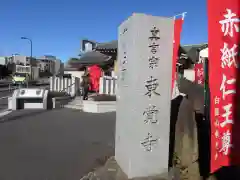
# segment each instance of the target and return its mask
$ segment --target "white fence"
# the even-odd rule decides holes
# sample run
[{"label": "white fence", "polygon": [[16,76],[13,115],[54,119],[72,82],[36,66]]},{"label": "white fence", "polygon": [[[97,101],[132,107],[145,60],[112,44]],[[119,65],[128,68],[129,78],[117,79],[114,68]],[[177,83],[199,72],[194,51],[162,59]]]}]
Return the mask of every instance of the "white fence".
[{"label": "white fence", "polygon": [[108,76],[102,76],[100,79],[99,90],[99,94],[115,95],[116,95],[117,85],[117,79],[116,77]]},{"label": "white fence", "polygon": [[[78,77],[72,76],[71,78],[63,77],[51,77],[50,80],[50,91],[65,92],[72,96],[75,96],[79,89],[80,85],[80,80]],[[117,77],[107,76],[103,76],[100,78],[99,87],[99,94],[116,95],[117,89]],[[189,72],[187,70],[184,74],[184,76],[188,79],[192,80],[194,75],[191,69]],[[174,98],[180,94],[176,83],[175,81],[172,97]]]},{"label": "white fence", "polygon": [[[115,77],[108,76],[104,76],[100,78],[100,85],[99,94],[116,95],[117,87],[117,78]],[[177,82],[175,82],[174,87],[172,94],[172,99],[176,98],[180,93],[177,86]]]},{"label": "white fence", "polygon": [[[100,78],[100,83],[99,94],[116,95],[117,89],[117,77],[108,76],[104,76]],[[192,70],[185,70],[184,75],[184,77],[192,81],[194,81],[194,71]],[[178,86],[176,80],[174,83],[174,87],[172,93],[172,100],[181,94],[179,91]]]},{"label": "white fence", "polygon": [[79,78],[75,77],[62,77],[64,76],[59,77],[53,76],[54,77],[50,77],[50,91],[61,92],[65,92],[73,97],[76,96],[78,91],[79,91],[80,83]]}]

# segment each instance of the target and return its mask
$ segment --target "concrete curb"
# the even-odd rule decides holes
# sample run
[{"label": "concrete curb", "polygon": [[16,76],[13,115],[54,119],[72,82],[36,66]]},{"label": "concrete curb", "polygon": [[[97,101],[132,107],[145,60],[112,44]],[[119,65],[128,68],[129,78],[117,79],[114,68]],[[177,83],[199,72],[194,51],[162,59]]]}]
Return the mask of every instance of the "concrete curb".
[{"label": "concrete curb", "polygon": [[[13,85],[13,83],[8,83],[4,84],[0,84],[0,88],[7,87],[9,87],[9,85]],[[32,85],[33,84],[33,85],[37,83],[27,83],[30,85]]]},{"label": "concrete curb", "polygon": [[[46,85],[50,85],[50,83],[45,83],[31,82],[33,83],[28,83],[28,85],[35,85],[39,86]],[[9,85],[13,85],[13,83],[10,83],[6,84],[0,84],[0,88],[7,87],[9,87]]]},{"label": "concrete curb", "polygon": [[[0,89],[0,92],[5,92],[9,91],[10,92],[16,89],[18,89],[18,87],[13,87],[15,88],[7,89]],[[38,88],[40,86],[48,86],[48,84],[44,84],[46,83],[42,84],[38,84],[34,86]]]}]

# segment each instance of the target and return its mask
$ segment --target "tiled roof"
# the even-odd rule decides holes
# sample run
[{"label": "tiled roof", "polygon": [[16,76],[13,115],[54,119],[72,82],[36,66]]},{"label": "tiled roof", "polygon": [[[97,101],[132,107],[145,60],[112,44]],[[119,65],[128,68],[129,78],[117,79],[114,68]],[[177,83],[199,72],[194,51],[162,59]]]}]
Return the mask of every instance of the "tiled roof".
[{"label": "tiled roof", "polygon": [[201,48],[203,46],[207,45],[207,43],[203,43],[199,44],[195,44],[185,45],[181,45],[181,46],[186,52],[192,49],[193,48]]},{"label": "tiled roof", "polygon": [[87,52],[82,55],[79,60],[69,62],[69,64],[73,64],[77,63],[82,64],[99,64],[109,61],[111,58],[111,56],[108,56],[101,53],[97,51],[89,51],[91,52]]},{"label": "tiled roof", "polygon": [[[189,59],[190,59],[192,63],[196,63],[196,62],[198,59],[197,55],[197,51],[203,49],[207,47],[209,45],[206,43],[202,43],[200,44],[181,45],[180,48],[180,53],[186,54]],[[103,43],[99,43],[95,41],[91,41],[89,42],[93,42],[95,45],[94,49],[97,51],[104,50],[117,50],[118,46],[118,41],[116,40],[114,40],[109,42]],[[90,40],[85,40],[88,41]]]},{"label": "tiled roof", "polygon": [[[113,40],[113,41],[103,43],[99,43],[95,41],[89,41],[94,43],[96,44],[95,50],[96,48],[96,50],[107,49],[117,49],[118,47],[118,42],[117,40]],[[185,45],[181,45],[182,49],[187,53],[193,51],[197,51],[197,49],[202,48],[208,47],[206,46],[209,44],[205,43],[200,43],[202,44],[195,44]],[[192,53],[189,54],[192,55]],[[86,40],[88,41],[90,40]]]},{"label": "tiled roof", "polygon": [[97,43],[96,50],[107,49],[117,49],[118,45],[118,41],[117,40],[113,40],[115,41],[112,41],[104,43]]},{"label": "tiled roof", "polygon": [[207,43],[203,43],[201,44],[187,45],[183,45],[181,46],[182,50],[186,53],[189,59],[194,63],[196,63],[196,62],[198,59],[197,54],[198,50],[202,49],[208,46],[208,44]]}]

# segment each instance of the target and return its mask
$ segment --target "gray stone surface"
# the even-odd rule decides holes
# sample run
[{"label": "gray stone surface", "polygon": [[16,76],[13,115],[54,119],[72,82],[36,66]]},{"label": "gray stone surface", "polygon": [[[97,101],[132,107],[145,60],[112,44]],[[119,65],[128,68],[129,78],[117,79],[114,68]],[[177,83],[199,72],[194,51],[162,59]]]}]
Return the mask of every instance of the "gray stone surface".
[{"label": "gray stone surface", "polygon": [[[114,157],[110,157],[106,162],[105,165],[102,166],[91,172],[90,172],[81,178],[80,180],[129,180],[125,173],[123,172],[115,160]],[[162,175],[160,176],[145,177],[141,178],[136,178],[130,180],[181,180],[177,177],[179,177],[179,172],[178,174],[176,170],[170,170],[170,172]]]},{"label": "gray stone surface", "polygon": [[181,104],[179,109],[178,118],[176,126],[176,130],[175,147],[176,151],[181,158],[181,164],[186,167],[192,163],[194,161],[198,159],[198,146],[197,129],[197,125],[195,121],[195,116],[192,102],[185,98],[183,98],[183,100]]},{"label": "gray stone surface", "polygon": [[198,143],[197,128],[197,124],[195,120],[195,112],[193,106],[193,102],[189,101],[188,99],[184,97],[179,108],[178,119],[176,124],[175,143],[175,157],[178,161],[177,166],[178,167],[182,170],[181,173],[182,179],[200,180],[201,178],[199,172],[199,165],[198,160],[199,156],[198,149],[199,148]]},{"label": "gray stone surface", "polygon": [[[210,145],[209,139],[210,135],[210,126],[209,122],[203,119],[204,107],[203,86],[199,85],[188,80],[184,78],[178,79],[179,84],[179,88],[181,92],[187,94],[187,97],[184,97],[179,109],[178,120],[176,125],[175,152],[179,158],[179,162],[178,166],[184,169],[184,175],[191,179],[197,179],[200,175],[203,177],[209,177],[210,153],[209,151]],[[194,161],[197,159],[199,161]]]},{"label": "gray stone surface", "polygon": [[[8,108],[8,96],[12,96],[13,92],[13,89],[12,91],[8,91],[7,89],[4,91],[3,92],[1,87],[0,89],[0,110],[3,110]],[[42,86],[30,86],[30,88],[36,87],[39,88],[37,87],[46,88],[49,86],[45,86],[46,85]]]},{"label": "gray stone surface", "polygon": [[[118,78],[117,111],[116,134],[116,143],[115,156],[118,163],[124,172],[130,178],[159,175],[168,171],[169,132],[170,116],[171,88],[172,55],[173,43],[173,19],[150,16],[142,14],[134,14],[119,26],[118,54],[119,70]],[[150,31],[155,28],[160,32],[156,34],[161,38],[157,40],[150,38],[154,35]],[[151,69],[149,59],[154,56],[159,59],[155,66],[154,61]],[[153,48],[149,47],[154,41],[157,46],[155,53]],[[151,109],[153,113],[153,119],[150,114],[147,119],[148,113],[151,113]],[[156,89],[153,88],[156,82]],[[152,79],[152,82],[146,82]]]},{"label": "gray stone surface", "polygon": [[59,110],[46,111],[40,110],[27,110],[17,111],[0,118],[0,180],[78,180],[88,172],[104,164],[103,160],[107,157],[114,155],[114,141],[115,119],[115,113],[91,114],[69,109],[63,109]]},{"label": "gray stone surface", "polygon": [[[14,90],[11,100],[11,101],[8,102],[10,108],[11,106],[12,110],[26,109],[47,109],[48,107],[49,90],[48,90],[41,88],[21,88]],[[41,102],[37,101],[36,99],[40,99],[43,101]],[[37,94],[37,91],[39,91],[39,94]]]}]

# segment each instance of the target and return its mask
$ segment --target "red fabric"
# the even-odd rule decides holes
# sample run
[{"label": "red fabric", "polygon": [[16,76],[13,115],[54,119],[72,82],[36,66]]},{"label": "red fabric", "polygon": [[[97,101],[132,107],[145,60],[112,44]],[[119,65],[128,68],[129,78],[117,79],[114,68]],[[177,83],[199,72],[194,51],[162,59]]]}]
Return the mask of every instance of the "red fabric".
[{"label": "red fabric", "polygon": [[[209,54],[209,74],[210,102],[211,107],[210,111],[211,127],[211,172],[214,172],[223,166],[236,165],[240,165],[240,125],[239,112],[237,115],[237,108],[239,105],[239,88],[236,84],[239,86],[239,79],[240,75],[234,63],[239,64],[239,50],[240,34],[239,30],[240,2],[239,0],[224,0],[220,2],[217,0],[208,0],[208,10]],[[234,19],[231,24],[227,19],[228,14],[232,15],[231,19]]]},{"label": "red fabric", "polygon": [[174,27],[174,44],[173,51],[172,68],[172,90],[173,92],[175,78],[176,76],[176,65],[178,54],[178,52],[180,44],[180,39],[182,28],[183,23],[183,19],[182,18],[180,19],[175,20]]},{"label": "red fabric", "polygon": [[99,91],[99,84],[100,78],[102,74],[102,69],[96,65],[95,65],[88,67],[88,69],[90,77],[91,82],[90,89],[91,90],[97,92]]},{"label": "red fabric", "polygon": [[204,74],[203,63],[201,62],[196,64],[195,64],[194,68],[195,74],[195,82],[198,84],[202,84],[203,86],[204,82]]}]

